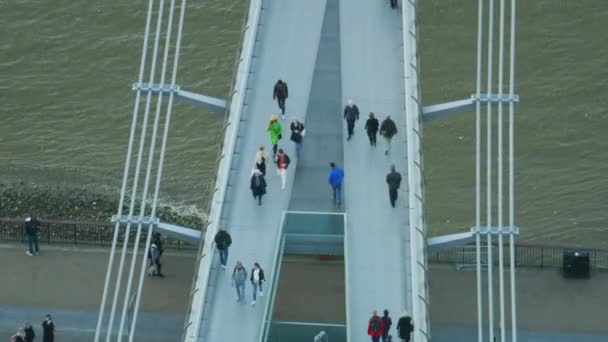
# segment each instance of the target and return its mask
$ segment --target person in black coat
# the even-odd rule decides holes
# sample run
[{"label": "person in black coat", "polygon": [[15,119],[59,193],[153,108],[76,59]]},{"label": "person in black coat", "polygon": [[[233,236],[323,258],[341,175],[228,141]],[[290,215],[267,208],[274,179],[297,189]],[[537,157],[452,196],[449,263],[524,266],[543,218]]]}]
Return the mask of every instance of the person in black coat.
[{"label": "person in black coat", "polygon": [[54,323],[51,316],[50,315],[46,315],[44,320],[42,324],[43,330],[43,342],[54,342],[54,338],[55,328]]},{"label": "person in black coat", "polygon": [[258,199],[258,204],[261,205],[262,203],[262,197],[266,192],[266,188],[267,184],[262,173],[259,169],[254,169],[252,175],[250,184],[250,188],[252,192],[254,199]]},{"label": "person in black coat", "polygon": [[160,277],[165,277],[162,273],[162,264],[160,263],[160,259],[164,250],[160,232],[154,232],[153,237],[149,251],[149,256],[148,256],[151,261],[152,275],[156,275]]},{"label": "person in black coat", "polygon": [[226,269],[227,260],[228,256],[228,249],[232,242],[231,237],[226,230],[220,229],[216,235],[214,241],[219,252],[221,265],[223,269]]},{"label": "person in black coat", "polygon": [[402,342],[410,342],[410,338],[411,333],[414,329],[414,326],[412,322],[412,318],[406,313],[404,313],[397,323],[397,329],[399,333],[399,336],[402,340]]},{"label": "person in black coat", "polygon": [[383,342],[387,342],[389,339],[390,333],[390,329],[392,325],[392,320],[389,315],[389,312],[386,308],[383,313],[384,314],[381,318],[384,328],[382,336],[382,340]]},{"label": "person in black coat", "polygon": [[281,109],[283,117],[284,117],[285,113],[285,101],[287,97],[288,99],[288,88],[286,83],[279,79],[276,83],[273,90],[273,100],[277,100],[279,108]]},{"label": "person in black coat", "polygon": [[35,333],[33,329],[33,328],[29,322],[26,322],[24,326],[24,330],[25,336],[24,338],[25,342],[33,342],[35,338]]},{"label": "person in black coat", "polygon": [[371,112],[370,111],[368,120],[366,121],[365,128],[370,141],[370,145],[372,146],[376,146],[376,138],[379,127],[379,123],[377,119],[375,117],[373,112]]},{"label": "person in black coat", "polygon": [[39,247],[37,234],[38,234],[40,227],[40,223],[36,217],[32,215],[25,218],[24,227],[25,234],[27,235],[29,248],[26,254],[30,256],[39,254]]},{"label": "person in black coat", "polygon": [[398,190],[400,186],[402,178],[400,173],[395,170],[395,165],[391,165],[390,170],[386,177],[386,183],[388,184],[389,192],[389,197],[391,205],[394,209],[398,194]]},{"label": "person in black coat", "polygon": [[347,104],[344,109],[344,119],[346,120],[347,124],[347,134],[348,132],[347,140],[350,140],[354,132],[355,121],[359,119],[359,110],[357,106],[353,103],[353,100],[349,99],[347,102]]}]

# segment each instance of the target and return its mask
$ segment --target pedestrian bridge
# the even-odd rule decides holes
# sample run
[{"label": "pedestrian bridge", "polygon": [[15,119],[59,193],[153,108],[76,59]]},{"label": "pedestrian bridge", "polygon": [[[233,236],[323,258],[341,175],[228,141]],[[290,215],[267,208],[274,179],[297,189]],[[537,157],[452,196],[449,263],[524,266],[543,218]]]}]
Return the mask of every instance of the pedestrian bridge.
[{"label": "pedestrian bridge", "polygon": [[[228,119],[208,228],[201,248],[183,337],[185,341],[310,341],[319,330],[329,331],[332,341],[367,341],[366,328],[372,310],[388,309],[396,316],[405,309],[416,317],[415,341],[426,341],[428,335],[427,290],[424,230],[422,224],[421,160],[418,97],[416,47],[415,2],[405,1],[400,10],[391,10],[387,1],[340,0],[251,0]],[[283,253],[343,255],[345,260],[346,326],[317,326],[277,323],[273,321],[273,303],[278,283]],[[278,112],[277,104],[272,101],[271,90],[277,79],[287,81],[290,90],[280,146],[292,158],[286,190],[282,190],[273,165],[268,165],[267,178],[268,188],[261,207],[252,197],[249,184],[255,154],[260,145],[271,149],[266,127],[270,115]],[[231,271],[238,259],[249,269],[254,262],[259,262],[266,273],[265,294],[254,307],[237,302],[230,279]],[[395,121],[399,130],[389,154],[385,155],[381,137],[377,147],[371,147],[363,128],[368,112],[375,112],[380,121],[389,113]],[[343,207],[333,205],[327,177],[331,160],[344,168]],[[346,100],[352,98],[362,112],[353,139],[346,141],[342,112]],[[232,238],[227,271],[220,268],[213,238],[219,228],[227,229]],[[404,177],[396,209],[390,206],[385,178],[392,163]],[[306,130],[301,157],[295,159],[295,146],[289,139],[289,124],[294,118],[303,122]],[[251,287],[247,284],[246,298],[251,298]]]}]

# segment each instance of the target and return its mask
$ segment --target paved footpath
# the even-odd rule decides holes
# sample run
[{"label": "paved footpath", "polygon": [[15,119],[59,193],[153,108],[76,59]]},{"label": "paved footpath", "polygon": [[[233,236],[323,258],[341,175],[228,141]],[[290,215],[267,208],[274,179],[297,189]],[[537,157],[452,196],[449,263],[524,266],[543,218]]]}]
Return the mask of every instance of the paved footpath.
[{"label": "paved footpath", "polygon": [[[43,246],[39,257],[26,257],[24,245],[0,245],[0,269],[2,273],[0,284],[0,340],[11,335],[19,324],[28,319],[39,332],[43,315],[49,313],[55,316],[62,342],[90,341],[93,337],[108,257],[108,250],[94,248],[54,247]],[[556,342],[608,342],[608,325],[605,325],[608,273],[593,273],[591,280],[563,279],[557,270],[529,268],[517,270],[518,292],[518,319],[521,341]],[[289,257],[284,259],[284,268],[281,274],[280,286],[275,308],[275,318],[281,320],[316,321],[339,323],[344,322],[344,270],[344,264],[339,261],[321,262],[304,257]],[[194,267],[194,253],[173,253],[169,251],[163,255],[163,269],[167,275],[165,279],[150,278],[145,281],[141,318],[138,325],[138,341],[174,341],[180,338]],[[475,339],[476,311],[475,271],[457,271],[450,265],[431,265],[430,277],[431,287],[431,313],[434,341],[469,342]]]}]

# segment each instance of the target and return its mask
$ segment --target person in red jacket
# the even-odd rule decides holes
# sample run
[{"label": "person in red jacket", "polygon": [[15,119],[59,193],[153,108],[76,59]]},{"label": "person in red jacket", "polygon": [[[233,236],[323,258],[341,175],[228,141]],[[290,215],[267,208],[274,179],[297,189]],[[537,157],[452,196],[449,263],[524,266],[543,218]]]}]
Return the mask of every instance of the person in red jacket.
[{"label": "person in red jacket", "polygon": [[377,314],[377,310],[373,310],[373,312],[372,316],[369,321],[367,331],[369,336],[371,336],[373,342],[379,342],[382,335],[383,335],[384,329],[384,325],[381,319]]}]

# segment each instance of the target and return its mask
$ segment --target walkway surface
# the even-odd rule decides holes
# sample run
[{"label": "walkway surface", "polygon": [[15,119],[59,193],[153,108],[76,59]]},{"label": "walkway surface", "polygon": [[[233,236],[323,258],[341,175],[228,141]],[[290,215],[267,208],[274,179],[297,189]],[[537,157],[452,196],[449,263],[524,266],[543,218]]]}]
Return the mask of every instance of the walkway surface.
[{"label": "walkway surface", "polygon": [[[236,261],[241,260],[249,272],[254,262],[258,262],[266,272],[265,277],[270,280],[282,211],[287,210],[297,161],[294,145],[289,139],[289,123],[294,117],[304,122],[312,80],[325,5],[325,1],[319,0],[305,1],[286,0],[265,2],[261,15],[260,24],[254,54],[256,58],[251,70],[242,121],[240,125],[236,151],[237,157],[232,164],[227,201],[221,224],[230,232],[233,242],[230,251],[228,270],[224,271],[216,264],[212,269],[203,311],[203,319],[199,335],[199,341],[237,341],[246,336],[249,341],[257,340],[262,324],[266,297],[260,298],[255,308],[249,305],[252,298],[250,282],[246,286],[246,304],[236,302],[236,290],[231,285],[231,273]],[[258,206],[249,189],[251,172],[254,165],[254,156],[260,145],[266,146],[267,151],[271,151],[270,141],[266,132],[269,116],[278,113],[278,108],[271,95],[274,84],[280,78],[289,85],[289,97],[286,102],[287,119],[280,122],[283,126],[283,138],[278,145],[291,156],[292,164],[288,173],[288,187],[282,190],[273,162],[267,163],[267,192],[262,206]],[[238,329],[227,329],[226,322],[239,322]]]},{"label": "walkway surface", "polygon": [[[377,1],[353,0],[347,4],[338,0],[317,0],[309,1],[286,0],[282,1],[265,1],[254,51],[255,61],[252,66],[230,179],[227,200],[221,225],[231,233],[233,240],[228,270],[224,271],[216,265],[212,266],[199,335],[199,341],[239,340],[245,336],[255,342],[261,330],[266,297],[259,300],[255,307],[236,302],[236,290],[230,285],[230,276],[236,260],[241,260],[249,271],[254,261],[259,262],[266,271],[266,278],[270,280],[282,211],[286,209],[323,212],[346,211],[348,221],[346,247],[349,251],[347,259],[347,325],[352,327],[351,341],[367,341],[364,330],[372,310],[387,308],[396,313],[409,308],[409,240],[405,135],[405,126],[401,16],[399,11],[391,11],[387,3]],[[269,140],[265,129],[270,114],[277,114],[278,108],[269,95],[277,78],[286,81],[289,86],[289,97],[286,104],[287,120],[283,121],[283,139],[279,144],[291,157],[293,163],[288,173],[288,189],[282,190],[272,164],[267,172],[268,192],[261,207],[256,204],[248,188],[254,156],[259,146],[264,145],[270,150]],[[377,148],[370,147],[363,128],[368,111],[375,111],[381,120],[391,113],[401,133],[394,140],[394,146],[389,156],[385,157],[381,137]],[[344,188],[344,208],[332,205],[327,177],[330,160],[344,166],[346,177]],[[385,178],[392,162],[402,172],[403,184],[397,208],[390,208]],[[342,110],[348,98],[353,99],[361,111],[354,138],[347,143]],[[295,117],[306,124],[306,134],[301,159],[296,158],[293,144],[290,140],[289,124]],[[239,329],[226,329],[226,321],[239,320]],[[247,284],[246,292],[247,302],[251,302],[251,287]]]},{"label": "walkway surface", "polygon": [[[365,330],[373,309],[380,312],[385,308],[394,313],[410,310],[409,237],[405,124],[401,11],[390,11],[387,1],[352,0],[341,6],[340,24],[342,53],[342,80],[343,100],[352,99],[358,105],[361,116],[355,127],[355,134],[351,140],[344,142],[346,179],[345,202],[348,224],[347,257],[348,283],[347,294],[348,320],[352,342],[368,341]],[[384,155],[384,140],[378,135],[377,147],[371,147],[364,128],[368,112],[374,112],[380,121],[389,113],[398,127],[398,134],[393,139],[393,147],[388,156]],[[402,184],[396,208],[390,206],[385,178],[392,163],[402,175]]]}]

